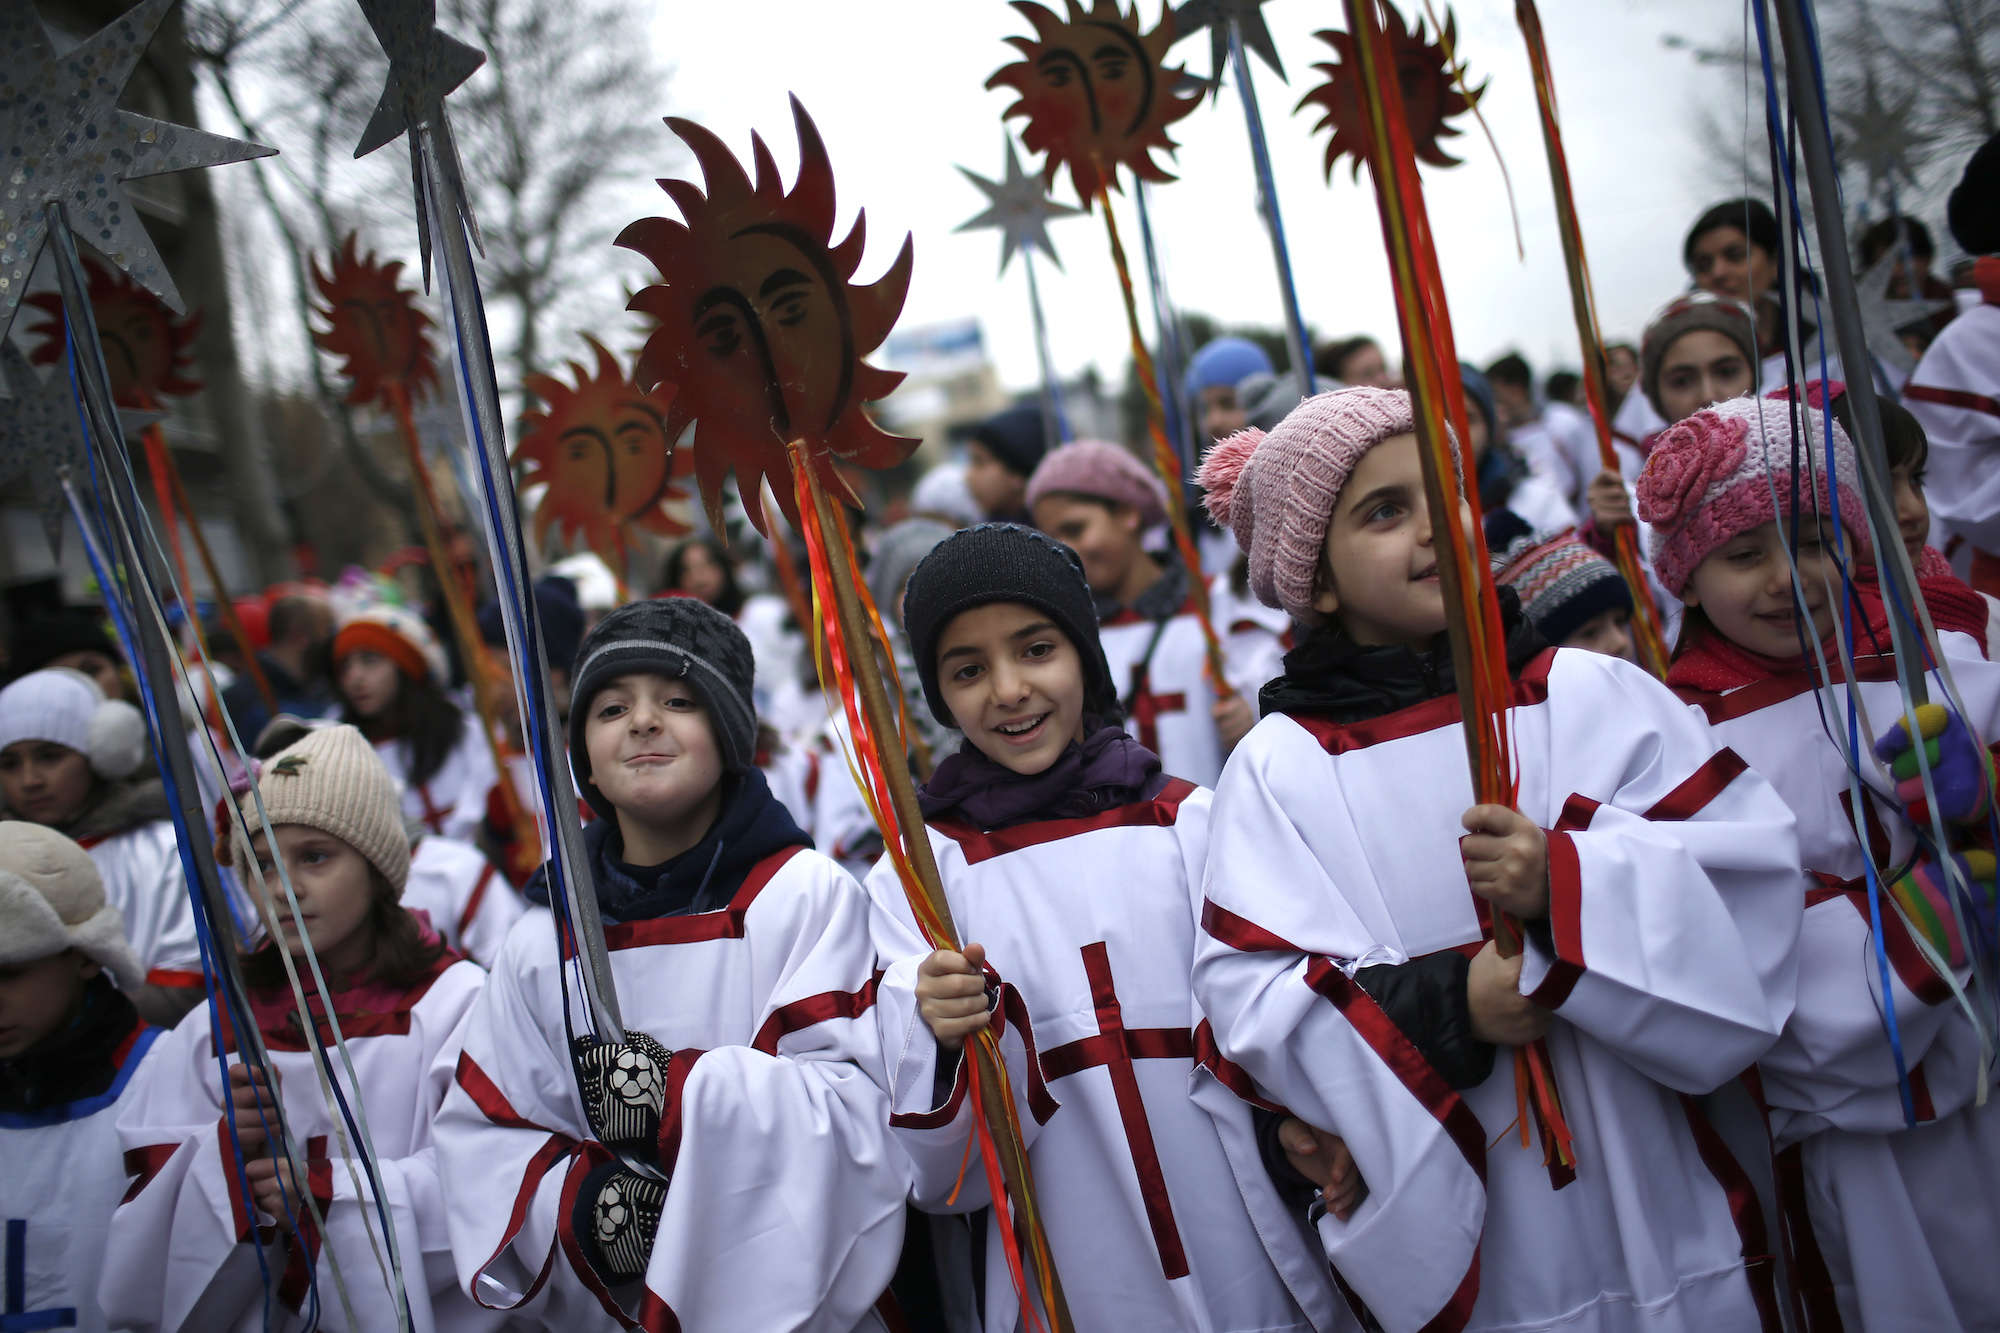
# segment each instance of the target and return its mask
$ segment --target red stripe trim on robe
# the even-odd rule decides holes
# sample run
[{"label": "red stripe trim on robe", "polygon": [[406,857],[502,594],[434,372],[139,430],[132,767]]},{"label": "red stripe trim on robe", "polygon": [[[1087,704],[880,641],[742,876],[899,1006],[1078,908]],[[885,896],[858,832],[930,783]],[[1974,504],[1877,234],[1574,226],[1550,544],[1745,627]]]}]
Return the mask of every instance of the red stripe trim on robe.
[{"label": "red stripe trim on robe", "polygon": [[1807,1333],[1844,1333],[1834,1285],[1813,1229],[1805,1192],[1802,1145],[1795,1144],[1774,1154],[1774,1166],[1779,1202],[1790,1247],[1793,1304]]},{"label": "red stripe trim on robe", "polygon": [[837,1018],[856,1019],[868,1011],[876,1001],[882,971],[878,970],[863,986],[852,992],[828,991],[786,1004],[771,1014],[762,1025],[751,1043],[752,1047],[769,1055],[776,1056],[778,1043],[788,1034]]},{"label": "red stripe trim on robe", "polygon": [[1170,779],[1153,800],[1126,804],[1096,815],[1067,819],[1036,821],[987,832],[963,820],[948,816],[931,821],[928,826],[958,844],[968,865],[977,864],[1001,855],[1104,829],[1126,827],[1171,827],[1176,823],[1180,804],[1196,790],[1195,784],[1176,778]]},{"label": "red stripe trim on robe", "polygon": [[891,1128],[918,1130],[937,1130],[949,1125],[957,1116],[964,1101],[969,1084],[968,1062],[961,1051],[949,1096],[942,1106],[927,1112],[905,1113],[891,1113],[890,1120]]},{"label": "red stripe trim on robe", "polygon": [[144,978],[146,984],[159,987],[183,989],[203,989],[205,985],[203,973],[198,970],[163,968],[148,969]]},{"label": "red stripe trim on robe", "polygon": [[1749,768],[1747,764],[1734,750],[1725,747],[1714,754],[1681,783],[1643,814],[1646,819],[1657,822],[1686,821],[1698,814]]},{"label": "red stripe trim on robe", "polygon": [[[571,1155],[576,1141],[561,1133],[548,1132],[548,1138],[528,1161],[500,1241],[493,1252],[476,1269],[469,1284],[471,1297],[483,1308],[491,1310],[513,1309],[533,1298],[544,1285],[552,1269],[557,1247],[551,1246],[535,1279],[519,1301],[509,1305],[491,1305],[482,1298],[479,1279],[512,1243],[521,1230],[527,1211],[545,1175],[561,1160]],[[545,1128],[523,1118],[467,1052],[461,1051],[454,1078],[488,1120],[500,1127],[545,1132]]]},{"label": "red stripe trim on robe", "polygon": [[1456,1091],[1452,1090],[1408,1038],[1366,992],[1326,958],[1313,955],[1306,976],[1307,984],[1335,1007],[1420,1103],[1441,1125],[1484,1185],[1486,1176],[1485,1135],[1478,1119]]},{"label": "red stripe trim on robe", "polygon": [[[1898,978],[1917,999],[1926,1005],[1935,1006],[1950,1000],[1950,988],[1918,950],[1901,915],[1888,900],[1887,885],[1882,885],[1884,900],[1881,913],[1885,951]],[[1817,889],[1808,892],[1807,906],[1812,906],[1836,896],[1845,897],[1861,917],[1865,927],[1873,929],[1865,881],[1836,881],[1824,876],[1814,876],[1821,881]]]},{"label": "red stripe trim on robe", "polygon": [[662,1171],[671,1177],[676,1164],[683,1134],[683,1100],[685,1085],[706,1050],[695,1048],[687,1048],[671,1052],[664,1092],[664,1111],[657,1139],[657,1159]]},{"label": "red stripe trim on robe", "polygon": [[[631,948],[743,938],[746,915],[754,901],[776,875],[795,855],[808,849],[801,844],[781,849],[753,867],[726,908],[697,914],[664,917],[607,925],[604,932],[607,949],[613,951]],[[572,951],[565,949],[566,960]]]},{"label": "red stripe trim on robe", "polygon": [[132,1202],[157,1176],[181,1145],[176,1142],[143,1146],[126,1150],[123,1156],[124,1169],[131,1178],[128,1188],[121,1200],[121,1204]]},{"label": "red stripe trim on robe", "polygon": [[[290,1200],[299,1242],[289,1247],[277,1291],[278,1298],[296,1313],[300,1310],[310,1290],[312,1275],[322,1248],[323,1238],[313,1214],[295,1196]],[[319,1135],[310,1138],[306,1146],[306,1178],[304,1186],[323,1218],[332,1204],[333,1186],[330,1162],[326,1156],[327,1136]]]},{"label": "red stripe trim on robe", "polygon": [[1252,1078],[1242,1067],[1227,1059],[1221,1052],[1208,1019],[1203,1018],[1194,1032],[1192,1039],[1195,1063],[1205,1069],[1221,1084],[1240,1100],[1279,1115],[1289,1115],[1285,1108],[1258,1095]]},{"label": "red stripe trim on robe", "polygon": [[1544,979],[1527,998],[1544,1008],[1555,1009],[1565,1002],[1586,970],[1581,923],[1581,891],[1580,860],[1570,832],[1558,830],[1547,834],[1548,918],[1556,954]]},{"label": "red stripe trim on robe", "polygon": [[[1311,735],[1331,754],[1351,752],[1389,741],[1426,733],[1459,723],[1462,715],[1457,693],[1449,693],[1371,719],[1345,724],[1312,714],[1287,714]],[[1530,707],[1547,701],[1549,675],[1555,650],[1546,650],[1526,664],[1511,686],[1507,707]]]},{"label": "red stripe trim on robe", "polygon": [[[1681,687],[1674,692],[1685,702],[1701,708],[1710,724],[1715,725],[1744,717],[1819,688],[1820,680],[1815,671],[1802,671],[1773,676],[1722,694]],[[1897,679],[1894,655],[1882,654],[1856,658],[1856,679],[1863,683],[1878,683]],[[1843,684],[1846,678],[1843,664],[1836,658],[1828,660],[1830,677],[1833,684]]]},{"label": "red stripe trim on robe", "polygon": [[1201,918],[1202,929],[1213,938],[1241,952],[1277,952],[1306,953],[1303,949],[1205,898]]},{"label": "red stripe trim on robe", "polygon": [[222,1172],[229,1200],[232,1222],[235,1228],[235,1240],[239,1243],[250,1241],[253,1229],[254,1213],[244,1192],[246,1184],[236,1166],[236,1150],[232,1142],[228,1118],[222,1115],[217,1120],[217,1136]]},{"label": "red stripe trim on robe", "polygon": [[602,1144],[591,1141],[583,1143],[565,1176],[557,1208],[557,1243],[577,1277],[622,1330],[635,1330],[643,1327],[627,1315],[584,1254],[574,1231],[572,1222],[577,1208],[579,1191],[584,1181],[597,1166],[617,1160]]},{"label": "red stripe trim on robe", "polygon": [[478,878],[457,923],[457,933],[461,940],[475,919],[490,885],[497,873],[497,868],[489,861]]},{"label": "red stripe trim on robe", "polygon": [[1745,1274],[1765,1333],[1779,1333],[1784,1327],[1780,1309],[1775,1256],[1772,1251],[1762,1208],[1749,1176],[1692,1095],[1677,1094],[1695,1144],[1703,1162],[1723,1191],[1741,1244],[1740,1253],[1745,1262]]},{"label": "red stripe trim on robe", "polygon": [[1988,396],[1965,390],[1937,386],[1909,384],[1902,391],[1903,398],[1973,411],[2000,417],[2000,401]]}]

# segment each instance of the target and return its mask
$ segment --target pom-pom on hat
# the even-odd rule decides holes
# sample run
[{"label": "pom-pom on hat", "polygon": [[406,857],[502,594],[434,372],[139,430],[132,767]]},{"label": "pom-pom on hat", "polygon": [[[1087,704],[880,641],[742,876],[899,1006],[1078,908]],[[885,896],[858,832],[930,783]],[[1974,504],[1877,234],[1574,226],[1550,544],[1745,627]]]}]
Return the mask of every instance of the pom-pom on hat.
[{"label": "pom-pom on hat", "polygon": [[72,948],[99,963],[128,994],[144,983],[144,970],[126,939],[121,914],[106,898],[100,875],[90,855],[75,842],[52,829],[31,822],[0,822],[0,967],[36,962]]},{"label": "pom-pom on hat", "polygon": [[569,724],[570,767],[585,798],[601,817],[615,818],[616,810],[592,780],[586,733],[592,699],[607,684],[625,675],[649,673],[683,680],[707,712],[725,771],[739,774],[753,765],[757,726],[754,698],[754,657],[748,638],[726,614],[690,596],[670,596],[630,603],[610,612],[585,636],[572,671],[573,693]]},{"label": "pom-pom on hat", "polygon": [[23,740],[48,741],[85,755],[95,776],[113,782],[132,776],[145,764],[149,750],[144,718],[135,707],[120,700],[107,700],[95,682],[80,672],[67,668],[50,668],[24,675],[0,691],[0,750]]},{"label": "pom-pom on hat", "polygon": [[1078,495],[1129,506],[1139,513],[1143,527],[1152,527],[1166,521],[1166,490],[1155,473],[1128,450],[1106,441],[1078,440],[1052,451],[1037,467],[1027,487],[1026,502],[1031,511],[1044,498],[1053,494]]},{"label": "pom-pom on hat", "polygon": [[[253,765],[253,779],[270,826],[301,825],[321,830],[350,845],[381,874],[400,898],[410,870],[410,844],[403,822],[399,787],[370,742],[353,725],[306,725],[302,736]],[[224,866],[249,863],[248,850],[234,821],[230,821],[215,846],[217,860]],[[246,789],[236,798],[245,825],[253,836],[262,830],[256,803]],[[297,725],[297,719],[279,719]]]},{"label": "pom-pom on hat", "polygon": [[1754,392],[1756,375],[1760,366],[1754,316],[1745,304],[1706,292],[1693,292],[1673,301],[1657,313],[1642,337],[1640,386],[1648,402],[1663,418],[1667,415],[1658,390],[1666,353],[1681,336],[1699,330],[1714,331],[1731,340],[1740,349],[1752,373]]},{"label": "pom-pom on hat", "polygon": [[1315,580],[1336,499],[1363,454],[1387,438],[1415,431],[1410,398],[1406,391],[1357,386],[1313,396],[1300,403],[1269,433],[1248,428],[1210,449],[1198,473],[1207,508],[1218,524],[1230,528],[1247,557],[1251,589],[1264,605],[1281,608],[1302,623],[1318,623],[1322,618],[1312,607]]},{"label": "pom-pom on hat", "polygon": [[1548,538],[1522,537],[1494,558],[1497,583],[1515,588],[1525,614],[1546,642],[1559,646],[1597,616],[1609,611],[1632,611],[1633,594],[1619,570],[1570,531]]},{"label": "pom-pom on hat", "polygon": [[1077,554],[1044,533],[1018,524],[988,523],[958,531],[935,547],[910,574],[904,599],[903,618],[927,702],[943,727],[958,728],[939,687],[937,655],[942,634],[956,616],[985,605],[1006,602],[1022,603],[1046,614],[1069,639],[1081,658],[1086,712],[1113,723],[1119,720],[1118,698],[1101,645],[1095,606]]},{"label": "pom-pom on hat", "polygon": [[[1744,532],[1792,515],[1793,432],[1795,416],[1805,435],[1800,448],[1812,471],[1799,487],[1805,515],[1830,513],[1836,504],[1848,540],[1864,551],[1869,539],[1857,486],[1856,454],[1844,431],[1812,408],[1771,399],[1748,397],[1730,400],[1694,414],[1657,435],[1636,487],[1639,517],[1653,528],[1651,557],[1657,577],[1668,592],[1679,598],[1695,568],[1711,553]],[[1830,493],[1825,450],[1830,425],[1835,491]]]},{"label": "pom-pom on hat", "polygon": [[383,603],[355,613],[342,622],[333,642],[333,660],[337,665],[355,652],[371,651],[393,662],[404,675],[413,680],[427,679],[441,688],[448,683],[450,674],[447,659],[435,635],[421,618],[405,608]]}]

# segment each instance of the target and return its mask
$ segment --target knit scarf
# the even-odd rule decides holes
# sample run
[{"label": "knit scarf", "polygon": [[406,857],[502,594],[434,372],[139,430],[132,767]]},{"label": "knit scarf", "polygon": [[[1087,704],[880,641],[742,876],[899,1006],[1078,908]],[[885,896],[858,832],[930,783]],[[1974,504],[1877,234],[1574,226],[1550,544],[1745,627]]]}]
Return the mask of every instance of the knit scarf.
[{"label": "knit scarf", "polygon": [[[1665,683],[1678,691],[1719,693],[1778,676],[1814,672],[1817,668],[1815,656],[1807,652],[1777,658],[1752,652],[1719,633],[1702,617],[1691,613],[1683,629],[1681,646],[1669,668]],[[1857,581],[1854,586],[1859,615],[1856,623],[1858,655],[1876,655],[1891,652],[1887,615],[1872,582]],[[1830,665],[1839,662],[1837,632],[1824,640],[1819,648]]]},{"label": "knit scarf", "polygon": [[1158,757],[1119,727],[1104,724],[1089,715],[1083,721],[1084,740],[1070,743],[1047,769],[1035,774],[1020,774],[990,758],[969,742],[940,764],[918,795],[925,820],[956,814],[986,831],[1042,820],[1081,817],[1155,797],[1166,783]]},{"label": "knit scarf", "polygon": [[[1920,593],[1937,629],[1968,634],[1987,652],[1988,603],[1972,586],[1955,576],[1943,554],[1931,546],[1924,546],[1915,568]],[[1874,587],[1876,573],[1872,564],[1862,573],[1866,586]]]},{"label": "knit scarf", "polygon": [[[425,911],[411,910],[425,947],[440,947],[440,955],[425,979],[415,987],[391,984],[369,975],[329,991],[324,1001],[301,966],[308,1008],[319,1025],[322,1041],[333,1041],[333,1028],[325,1022],[329,1011],[345,1030],[356,1020],[400,1013],[410,1008],[412,991],[420,989],[464,955],[444,944]],[[291,1037],[304,1035],[294,995],[288,985],[255,988],[248,992],[251,1010],[260,1031],[272,1037]],[[339,979],[329,978],[330,985]]]}]

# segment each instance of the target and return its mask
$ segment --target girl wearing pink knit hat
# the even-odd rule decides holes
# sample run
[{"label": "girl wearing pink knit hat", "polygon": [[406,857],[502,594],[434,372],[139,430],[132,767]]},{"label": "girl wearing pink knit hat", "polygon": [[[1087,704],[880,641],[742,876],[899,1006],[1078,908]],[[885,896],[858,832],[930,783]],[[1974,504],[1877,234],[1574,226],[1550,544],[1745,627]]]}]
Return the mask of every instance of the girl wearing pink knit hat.
[{"label": "girl wearing pink knit hat", "polygon": [[[1640,513],[1653,527],[1653,563],[1660,580],[1690,608],[1668,683],[1706,715],[1717,738],[1772,783],[1797,817],[1800,874],[1791,881],[1806,904],[1796,1011],[1759,1068],[1782,1172],[1793,1239],[1819,1259],[1799,1266],[1808,1307],[1837,1314],[1848,1328],[1989,1328],[2000,1305],[2000,1275],[1989,1260],[2000,1237],[2000,1102],[1979,1106],[1982,1036],[1953,997],[1949,979],[1969,987],[1975,1009],[1991,1004],[1970,982],[1968,920],[1991,932],[1993,858],[1984,843],[1993,802],[1992,762],[1985,741],[2000,735],[2000,671],[1963,632],[1938,635],[1966,712],[1928,704],[1906,725],[1886,616],[1870,580],[1854,580],[1854,684],[1844,681],[1834,630],[1843,613],[1835,518],[1854,571],[1870,558],[1853,448],[1843,430],[1808,406],[1740,398],[1691,415],[1658,436],[1637,487]],[[1857,837],[1848,764],[1828,730],[1845,731],[1851,696],[1865,725],[1886,730],[1858,762],[1868,843]],[[1908,1101],[1886,1030],[1867,876],[1873,860],[1891,997]],[[1925,739],[1947,845],[1940,848],[1909,737]],[[1813,648],[1832,665],[1836,683],[1822,688]]]},{"label": "girl wearing pink knit hat", "polygon": [[[1777,1309],[1768,1249],[1738,1230],[1733,1169],[1690,1120],[1686,1095],[1720,1087],[1770,1046],[1790,1010],[1799,905],[1791,816],[1768,786],[1723,754],[1669,692],[1630,663],[1579,649],[1545,650],[1503,588],[1514,689],[1509,724],[1519,778],[1517,808],[1473,804],[1411,404],[1404,392],[1354,388],[1307,399],[1268,435],[1248,430],[1213,449],[1201,469],[1211,511],[1248,552],[1252,589],[1312,627],[1262,697],[1265,715],[1230,758],[1216,795],[1194,988],[1223,1059],[1242,1068],[1250,1091],[1297,1117],[1277,1130],[1292,1167],[1317,1180],[1344,1143],[1368,1192],[1352,1212],[1307,1214],[1343,1283],[1385,1328],[1736,1330]],[[1544,1041],[1573,1137],[1574,1170],[1517,1138],[1516,1046]],[[1524,953],[1503,960],[1490,938],[1496,908],[1526,924]]]}]

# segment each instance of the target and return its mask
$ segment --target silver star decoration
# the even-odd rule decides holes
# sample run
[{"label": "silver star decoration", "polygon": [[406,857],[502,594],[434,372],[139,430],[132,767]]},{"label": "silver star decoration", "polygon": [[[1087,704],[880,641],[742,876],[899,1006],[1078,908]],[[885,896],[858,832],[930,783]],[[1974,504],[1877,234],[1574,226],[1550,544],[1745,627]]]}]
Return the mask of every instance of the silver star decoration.
[{"label": "silver star decoration", "polygon": [[1061,265],[1047,234],[1047,223],[1053,219],[1080,215],[1082,210],[1058,203],[1049,197],[1039,174],[1023,172],[1011,136],[1006,139],[1006,175],[999,182],[985,178],[961,166],[960,172],[986,195],[989,207],[954,230],[960,232],[979,229],[994,229],[1002,232],[1003,242],[1000,270],[1003,275],[1016,250],[1040,250],[1060,269]]},{"label": "silver star decoration", "polygon": [[1859,166],[1866,175],[1868,200],[1886,199],[1898,186],[1916,189],[1915,169],[1926,160],[1933,136],[1920,127],[1921,118],[1915,112],[1921,91],[1909,87],[1891,103],[1885,101],[1872,69],[1865,74],[1861,105],[1833,111],[1839,154],[1846,163]]},{"label": "silver star decoration", "polygon": [[1954,306],[1953,300],[1890,298],[1888,291],[1900,253],[1894,249],[1881,257],[1856,283],[1858,303],[1867,347],[1874,357],[1906,374],[1913,370],[1915,362],[1899,335],[1899,330],[1922,322]]},{"label": "silver star decoration", "polygon": [[177,0],[144,0],[66,53],[59,54],[30,0],[8,0],[0,6],[0,341],[6,337],[49,236],[49,204],[59,204],[69,230],[178,313],[185,308],[124,187],[126,181],[176,171],[269,156],[276,150],[119,110],[116,103],[163,17]]},{"label": "silver star decoration", "polygon": [[[45,379],[39,376],[16,345],[0,343],[0,416],[0,483],[17,491],[24,485],[34,497],[52,553],[60,557],[61,535],[69,510],[62,485],[73,477],[85,483],[89,473],[79,407],[65,371],[59,367]],[[120,426],[129,437],[162,418],[163,413],[120,409]]]},{"label": "silver star decoration", "polygon": [[436,26],[435,0],[358,0],[363,11],[390,64],[384,89],[354,154],[359,159],[402,136],[408,136],[425,290],[430,288],[432,256],[418,128],[428,124],[435,133],[447,199],[440,202],[456,209],[480,253],[484,253],[482,238],[465,189],[463,170],[444,104],[445,97],[465,83],[485,63],[486,53],[447,35]]},{"label": "silver star decoration", "polygon": [[1209,31],[1211,50],[1211,75],[1207,85],[1219,96],[1225,70],[1229,64],[1229,29],[1234,24],[1246,49],[1262,60],[1283,82],[1286,78],[1274,41],[1261,12],[1262,7],[1269,0],[1187,0],[1174,10],[1176,40],[1189,36],[1205,28]]}]

